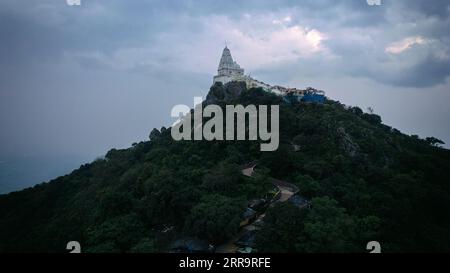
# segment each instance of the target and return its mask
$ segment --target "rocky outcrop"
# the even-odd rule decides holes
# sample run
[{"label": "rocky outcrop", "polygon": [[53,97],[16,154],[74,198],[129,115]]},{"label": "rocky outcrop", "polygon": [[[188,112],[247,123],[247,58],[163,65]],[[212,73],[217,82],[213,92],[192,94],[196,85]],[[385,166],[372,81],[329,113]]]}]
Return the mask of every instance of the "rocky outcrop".
[{"label": "rocky outcrop", "polygon": [[207,104],[211,104],[221,102],[229,102],[238,98],[241,94],[243,92],[247,91],[246,82],[238,82],[234,81],[228,83],[224,85],[220,82],[216,82],[210,89],[205,102]]},{"label": "rocky outcrop", "polygon": [[338,127],[337,132],[339,137],[340,145],[341,149],[349,156],[351,157],[355,157],[359,152],[360,148],[358,144],[354,142],[351,136],[347,133],[343,127]]}]

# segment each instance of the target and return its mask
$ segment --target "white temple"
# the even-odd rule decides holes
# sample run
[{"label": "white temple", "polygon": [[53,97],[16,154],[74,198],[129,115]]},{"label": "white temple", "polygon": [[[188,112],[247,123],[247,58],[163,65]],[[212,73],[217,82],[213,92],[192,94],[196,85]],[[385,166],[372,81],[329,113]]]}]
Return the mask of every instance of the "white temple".
[{"label": "white temple", "polygon": [[226,47],[224,47],[222,55],[219,64],[218,71],[218,75],[214,76],[213,83],[221,82],[225,84],[232,81],[242,81],[246,82],[247,88],[258,87],[262,87],[265,91],[270,91],[281,94],[276,88],[269,85],[265,83],[254,79],[247,75],[244,75],[244,69],[240,67],[238,63],[233,60],[230,50]]},{"label": "white temple", "polygon": [[243,80],[244,74],[244,69],[239,66],[232,58],[230,50],[226,47],[225,47],[222,54],[219,65],[218,69],[218,73],[219,74],[214,77],[214,83],[219,82],[223,82],[221,83],[225,84],[231,81],[238,81]]},{"label": "white temple", "polygon": [[240,65],[235,62],[232,57],[229,49],[225,47],[222,54],[219,64],[218,71],[218,75],[214,76],[213,83],[221,82],[223,84],[234,81],[245,82],[248,89],[256,87],[259,87],[268,92],[271,92],[283,96],[292,96],[299,100],[303,98],[307,93],[325,97],[324,96],[324,92],[313,88],[308,88],[305,90],[294,88],[288,88],[280,86],[272,86],[266,83],[257,80],[253,78],[248,75],[244,75],[244,69],[240,67]]},{"label": "white temple", "polygon": [[274,88],[268,84],[258,81],[247,75],[244,75],[244,70],[239,64],[234,61],[230,51],[226,46],[222,53],[222,57],[220,58],[219,67],[217,70],[218,74],[214,78],[214,83],[219,82],[225,84],[229,82],[235,81],[239,81],[247,83],[247,88],[257,87],[261,87],[269,92]]}]

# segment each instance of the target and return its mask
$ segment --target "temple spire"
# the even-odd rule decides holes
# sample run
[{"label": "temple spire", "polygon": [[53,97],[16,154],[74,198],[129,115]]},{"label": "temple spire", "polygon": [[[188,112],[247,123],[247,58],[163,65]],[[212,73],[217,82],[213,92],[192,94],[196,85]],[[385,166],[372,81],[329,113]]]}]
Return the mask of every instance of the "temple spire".
[{"label": "temple spire", "polygon": [[244,69],[241,68],[233,59],[229,48],[225,45],[225,47],[223,50],[221,58],[219,63],[218,70],[218,75],[214,77],[214,81],[220,81],[225,82],[242,77],[244,74]]},{"label": "temple spire", "polygon": [[[235,65],[236,64],[233,59],[230,51],[226,46],[223,50],[223,52],[220,61],[218,70],[220,71],[222,69],[232,69],[237,68]],[[239,68],[241,67],[237,67]]]}]

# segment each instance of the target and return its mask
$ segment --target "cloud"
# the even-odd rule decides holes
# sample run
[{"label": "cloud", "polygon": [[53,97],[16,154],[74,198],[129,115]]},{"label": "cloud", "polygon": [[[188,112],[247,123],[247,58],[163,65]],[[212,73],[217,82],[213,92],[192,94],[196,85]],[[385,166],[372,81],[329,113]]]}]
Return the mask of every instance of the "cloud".
[{"label": "cloud", "polygon": [[[321,66],[321,71],[343,76],[348,74],[369,78],[387,84],[409,86],[417,83],[416,79],[408,83],[404,74],[409,71],[417,71],[428,57],[427,64],[439,68],[447,59],[450,37],[449,5],[447,1],[435,0],[432,5],[425,1],[418,0],[402,1],[383,1],[383,6],[369,6],[362,0],[335,1],[327,0],[283,1],[278,2],[249,0],[242,3],[235,1],[220,2],[200,1],[183,1],[175,3],[164,1],[136,2],[125,3],[117,0],[105,1],[90,1],[77,8],[69,7],[63,2],[56,4],[50,0],[43,0],[33,4],[19,0],[6,0],[2,3],[0,35],[6,38],[0,47],[0,57],[11,65],[21,63],[26,67],[28,62],[67,58],[87,68],[141,71],[191,71],[196,73],[211,74],[215,72],[221,49],[227,41],[235,58],[249,71],[257,71],[270,67],[298,65]],[[448,75],[443,72],[432,75],[425,74],[423,84],[430,86],[442,83]],[[407,51],[412,52],[407,59],[387,55],[405,55]],[[396,75],[406,81],[392,81]],[[435,59],[439,62],[428,61]]]},{"label": "cloud", "polygon": [[427,40],[420,36],[416,36],[414,37],[409,37],[402,40],[398,42],[395,42],[389,45],[385,50],[387,53],[398,54],[399,54],[411,48],[412,46],[417,45],[422,45],[427,43]]},{"label": "cloud", "polygon": [[[239,57],[240,62],[249,69],[257,69],[269,65],[295,62],[302,58],[306,58],[312,55],[326,53],[326,47],[322,44],[327,38],[326,34],[317,29],[291,23],[290,15],[275,14],[261,14],[235,20],[223,16],[219,17],[208,17],[203,19],[204,31],[203,45],[208,46],[212,45],[207,41],[223,41],[225,40],[230,42],[233,54]],[[222,47],[213,46],[214,51]],[[213,62],[217,62],[216,58]]]},{"label": "cloud", "polygon": [[[219,56],[226,41],[232,49],[232,53],[245,68],[252,69],[257,69],[264,66],[292,62],[318,54],[325,54],[327,50],[323,43],[327,38],[326,34],[315,28],[309,28],[296,24],[291,24],[290,15],[268,13],[256,15],[245,14],[235,19],[225,16],[214,15],[199,17],[183,16],[177,19],[183,22],[175,29],[156,35],[150,40],[144,41],[141,47],[118,48],[110,52],[96,50],[86,51],[69,50],[65,52],[65,56],[83,65],[124,70],[132,70],[138,68],[156,68],[186,71],[209,74],[214,73],[217,68]],[[195,29],[189,28],[196,25]],[[278,17],[282,18],[278,22]]]}]

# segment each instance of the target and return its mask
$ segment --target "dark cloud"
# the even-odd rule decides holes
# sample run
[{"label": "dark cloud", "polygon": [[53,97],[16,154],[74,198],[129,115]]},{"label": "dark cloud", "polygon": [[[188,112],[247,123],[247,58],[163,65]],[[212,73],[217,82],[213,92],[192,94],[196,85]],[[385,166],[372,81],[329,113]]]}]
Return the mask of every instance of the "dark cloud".
[{"label": "dark cloud", "polygon": [[[438,84],[444,84],[446,80],[450,75],[450,61],[446,60],[446,61],[438,59],[434,56],[430,55],[415,65],[397,73],[393,74],[385,74],[379,81],[390,83],[394,85],[400,86],[413,87],[418,88],[432,86]],[[376,74],[372,77],[377,78]]]},{"label": "dark cloud", "polygon": [[399,1],[393,0],[389,0],[388,3],[394,7],[398,7],[400,9],[410,12],[414,11],[425,16],[438,17],[441,19],[447,19],[450,15],[449,9],[448,8],[450,4],[448,0],[435,0],[431,1],[421,0]]}]

